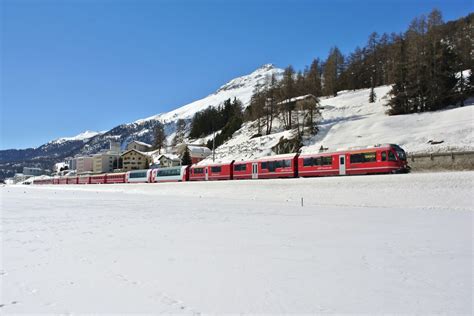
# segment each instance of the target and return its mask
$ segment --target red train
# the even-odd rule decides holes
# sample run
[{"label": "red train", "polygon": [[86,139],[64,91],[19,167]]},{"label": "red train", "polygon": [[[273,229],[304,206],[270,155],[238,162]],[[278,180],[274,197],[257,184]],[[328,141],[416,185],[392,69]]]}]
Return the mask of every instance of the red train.
[{"label": "red train", "polygon": [[248,161],[233,161],[225,163],[202,165],[193,165],[189,167],[183,167],[181,171],[171,174],[171,168],[149,170],[133,171],[134,175],[140,176],[140,171],[145,175],[133,182],[130,173],[123,173],[105,174],[69,177],[63,177],[45,180],[35,180],[33,184],[98,184],[140,182],[162,182],[157,180],[150,181],[148,175],[155,180],[163,169],[163,177],[170,177],[170,181],[202,181],[225,180],[258,179],[285,178],[350,175],[394,173],[409,172],[405,151],[399,145],[388,144],[358,149],[343,150],[330,153],[289,154],[272,156]]}]

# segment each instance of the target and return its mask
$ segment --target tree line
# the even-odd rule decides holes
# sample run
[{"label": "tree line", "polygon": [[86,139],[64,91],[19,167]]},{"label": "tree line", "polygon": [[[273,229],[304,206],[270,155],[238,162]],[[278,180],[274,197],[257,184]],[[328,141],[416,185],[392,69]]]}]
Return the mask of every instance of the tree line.
[{"label": "tree line", "polygon": [[458,20],[445,23],[439,10],[435,9],[429,15],[415,18],[404,33],[380,34],[374,32],[370,34],[365,47],[356,47],[353,52],[345,55],[335,46],[331,48],[325,61],[317,58],[302,71],[295,72],[291,65],[286,68],[280,81],[271,78],[264,87],[257,87],[254,92],[248,116],[259,121],[259,128],[267,134],[271,132],[273,117],[286,113],[285,124],[287,128],[292,128],[292,107],[285,109],[277,106],[278,103],[298,95],[311,94],[318,98],[322,96],[337,96],[338,91],[370,88],[369,102],[376,102],[375,86],[393,85],[389,102],[388,114],[393,115],[437,110],[452,104],[463,105],[465,100],[473,94],[472,71],[467,76],[461,71],[473,68],[472,30],[474,13]]}]

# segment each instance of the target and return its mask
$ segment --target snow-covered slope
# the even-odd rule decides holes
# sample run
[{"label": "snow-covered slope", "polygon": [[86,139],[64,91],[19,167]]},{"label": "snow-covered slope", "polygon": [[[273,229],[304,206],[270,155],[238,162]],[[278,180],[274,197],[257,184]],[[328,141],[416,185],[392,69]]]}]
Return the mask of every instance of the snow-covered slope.
[{"label": "snow-covered slope", "polygon": [[256,70],[250,74],[240,77],[234,79],[222,86],[214,93],[204,98],[178,108],[175,110],[139,120],[133,123],[141,123],[150,120],[159,120],[165,123],[178,120],[179,119],[191,119],[194,114],[207,108],[210,106],[217,106],[221,104],[227,99],[237,97],[245,106],[249,103],[254,87],[265,82],[266,78],[273,74],[280,76],[283,70],[275,67],[271,64],[266,64]]},{"label": "snow-covered slope", "polygon": [[[323,120],[320,126],[320,133],[308,142],[308,146],[304,147],[303,151],[309,152],[318,150],[321,145],[333,150],[343,147],[364,146],[382,143],[395,143],[400,145],[409,152],[433,152],[455,150],[474,150],[473,130],[474,114],[473,100],[467,101],[468,106],[460,108],[452,108],[439,111],[395,116],[386,115],[390,86],[383,86],[375,89],[377,99],[375,103],[368,103],[370,89],[364,89],[356,91],[342,91],[337,97],[321,100]],[[443,142],[432,146],[432,142]]]},{"label": "snow-covered slope", "polygon": [[[319,125],[320,131],[316,136],[304,140],[304,146],[301,152],[318,152],[321,145],[331,151],[349,147],[367,146],[384,143],[394,143],[399,144],[406,150],[411,153],[468,150],[474,150],[473,124],[474,120],[474,100],[468,100],[465,107],[452,108],[439,111],[406,115],[390,116],[386,114],[391,86],[382,86],[375,89],[377,99],[375,103],[368,103],[370,89],[363,89],[355,91],[340,91],[337,97],[324,98],[320,99],[322,120]],[[246,123],[231,139],[216,150],[216,161],[242,160],[260,157],[273,154],[272,148],[277,144],[282,137],[288,139],[295,135],[294,131],[284,131],[277,121],[273,134],[252,138],[257,132],[256,123]],[[212,160],[208,159],[201,163],[207,163]]]},{"label": "snow-covered slope", "polygon": [[84,141],[89,139],[100,134],[105,133],[103,132],[98,132],[86,130],[86,131],[83,132],[75,136],[71,137],[64,137],[57,139],[51,142],[57,144],[62,143],[68,141],[75,141],[80,140]]}]

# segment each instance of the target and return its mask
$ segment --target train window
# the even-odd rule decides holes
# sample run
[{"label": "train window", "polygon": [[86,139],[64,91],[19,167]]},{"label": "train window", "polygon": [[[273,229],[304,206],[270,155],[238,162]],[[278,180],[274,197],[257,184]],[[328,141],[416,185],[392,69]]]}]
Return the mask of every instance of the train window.
[{"label": "train window", "polygon": [[157,175],[160,177],[171,176],[175,176],[180,175],[180,168],[173,168],[169,169],[159,169]]},{"label": "train window", "polygon": [[246,171],[246,164],[240,164],[238,165],[234,165],[234,171]]},{"label": "train window", "polygon": [[195,168],[197,169],[193,169],[193,173],[196,174],[202,174],[203,172],[203,168]]},{"label": "train window", "polygon": [[386,161],[387,157],[387,155],[385,151],[381,153],[381,159],[382,161]]},{"label": "train window", "polygon": [[376,153],[374,152],[366,152],[368,153],[351,154],[350,157],[350,162],[352,163],[356,163],[375,162],[376,160]]},{"label": "train window", "polygon": [[287,167],[291,167],[291,160],[284,160],[283,163],[284,167],[289,168]]},{"label": "train window", "polygon": [[262,170],[263,169],[267,169],[267,162],[262,162],[261,165]]},{"label": "train window", "polygon": [[321,157],[321,165],[332,165],[332,156],[324,156],[326,157]]},{"label": "train window", "polygon": [[397,160],[394,153],[391,151],[389,151],[388,157],[389,161],[395,161]]},{"label": "train window", "polygon": [[303,161],[303,165],[306,166],[313,166],[313,158],[304,158]]},{"label": "train window", "polygon": [[340,157],[340,165],[344,165],[345,164],[344,157]]},{"label": "train window", "polygon": [[214,173],[220,173],[221,171],[221,166],[213,166],[215,167],[211,167],[211,171]]},{"label": "train window", "polygon": [[267,163],[268,167],[268,169],[270,172],[274,172],[277,167],[277,163],[279,163],[275,161],[271,161]]}]

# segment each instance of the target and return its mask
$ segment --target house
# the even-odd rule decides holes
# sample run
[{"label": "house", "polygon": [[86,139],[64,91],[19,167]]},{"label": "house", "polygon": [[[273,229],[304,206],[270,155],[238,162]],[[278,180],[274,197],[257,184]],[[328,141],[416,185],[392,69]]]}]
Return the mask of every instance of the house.
[{"label": "house", "polygon": [[135,149],[130,149],[121,154],[122,161],[123,167],[121,168],[125,171],[136,170],[147,169],[149,168],[149,164],[151,160],[150,156],[148,154]]},{"label": "house", "polygon": [[146,152],[151,150],[152,149],[152,145],[143,142],[137,141],[136,140],[131,142],[127,145],[126,150],[131,150],[133,149],[142,152]]},{"label": "house", "polygon": [[207,147],[203,145],[185,144],[181,144],[176,146],[176,153],[181,157],[182,157],[186,149],[186,147],[189,151],[191,158],[193,164],[194,164],[204,159],[212,154],[212,151]]},{"label": "house", "polygon": [[177,166],[181,165],[181,160],[179,156],[174,154],[160,154],[153,162],[159,164],[160,167],[170,167]]}]

